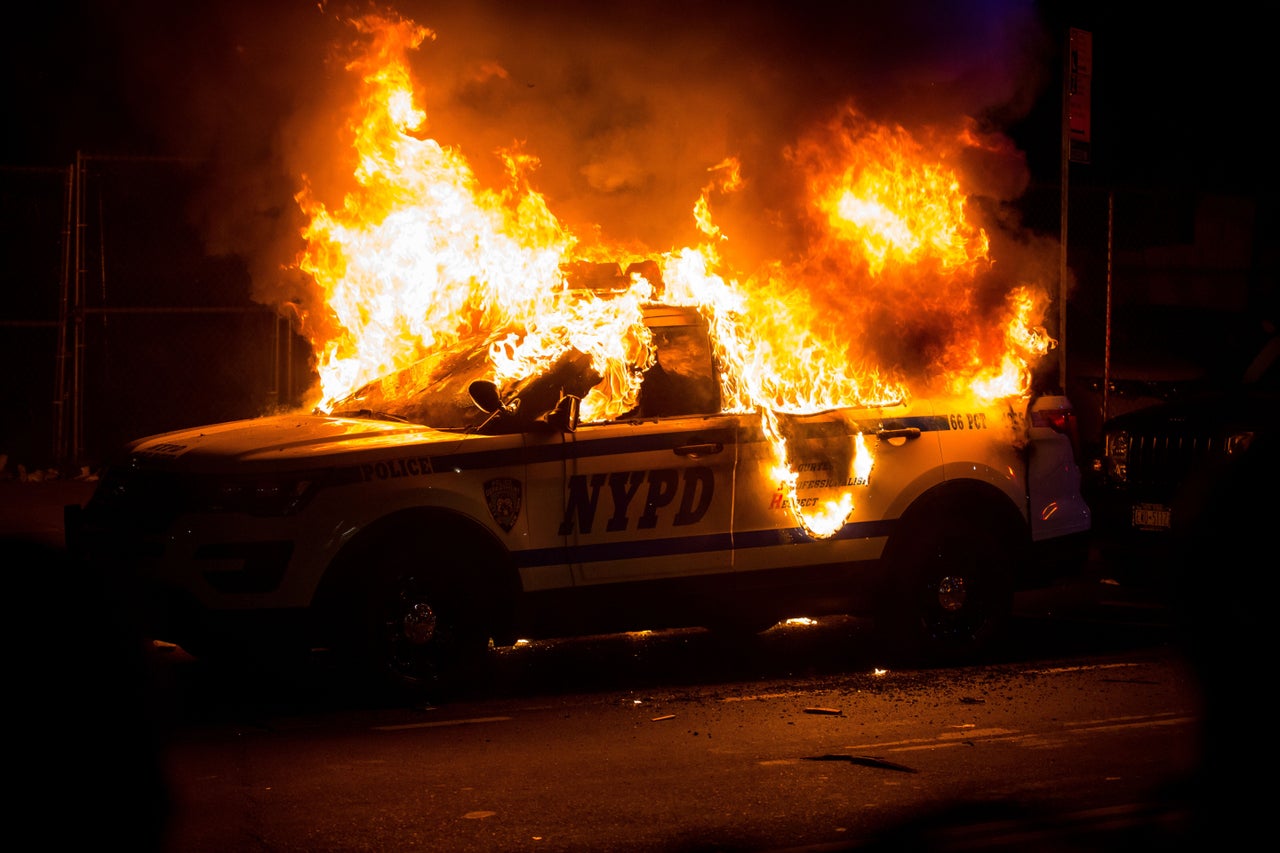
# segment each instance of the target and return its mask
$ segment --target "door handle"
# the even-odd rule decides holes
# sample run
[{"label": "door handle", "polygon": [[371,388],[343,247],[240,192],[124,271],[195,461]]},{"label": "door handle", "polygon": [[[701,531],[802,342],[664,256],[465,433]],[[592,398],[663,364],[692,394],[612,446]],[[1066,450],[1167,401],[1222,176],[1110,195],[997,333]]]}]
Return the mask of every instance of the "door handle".
[{"label": "door handle", "polygon": [[876,434],[877,438],[888,440],[896,438],[914,439],[919,438],[921,434],[921,430],[916,427],[907,427],[909,428],[889,429],[883,429],[877,430]]},{"label": "door handle", "polygon": [[676,455],[689,457],[696,459],[704,456],[717,454],[723,451],[723,444],[716,442],[714,443],[691,444],[676,447],[673,451]]}]

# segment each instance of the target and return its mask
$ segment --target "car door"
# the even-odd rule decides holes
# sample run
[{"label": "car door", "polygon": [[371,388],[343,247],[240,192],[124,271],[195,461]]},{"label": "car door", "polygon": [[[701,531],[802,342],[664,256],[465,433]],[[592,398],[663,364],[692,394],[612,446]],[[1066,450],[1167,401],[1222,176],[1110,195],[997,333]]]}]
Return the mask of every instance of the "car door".
[{"label": "car door", "polygon": [[724,423],[726,417],[699,417],[594,425],[579,429],[571,439],[560,532],[567,537],[575,584],[598,584],[702,574],[732,569],[733,468],[736,451],[733,429]]},{"label": "car door", "polygon": [[562,514],[559,532],[566,537],[576,585],[593,585],[689,576],[728,571],[732,568],[732,529],[736,443],[735,416],[719,414],[719,389],[706,328],[694,312],[673,311],[648,317],[658,360],[646,373],[637,410],[619,420],[581,425],[567,440]]},{"label": "car door", "polygon": [[[777,452],[758,419],[744,419],[740,435],[734,523],[736,568],[743,573],[780,568],[822,572],[880,558],[895,520],[915,496],[942,479],[936,419],[926,404],[880,408],[842,410],[811,415],[782,417],[780,423],[786,435],[787,466],[797,479],[793,493],[780,475]],[[827,502],[837,502],[847,493],[851,498],[851,508],[832,534],[815,535],[808,531],[798,514],[819,512]],[[873,463],[869,474],[858,472],[855,462],[859,440]]]}]

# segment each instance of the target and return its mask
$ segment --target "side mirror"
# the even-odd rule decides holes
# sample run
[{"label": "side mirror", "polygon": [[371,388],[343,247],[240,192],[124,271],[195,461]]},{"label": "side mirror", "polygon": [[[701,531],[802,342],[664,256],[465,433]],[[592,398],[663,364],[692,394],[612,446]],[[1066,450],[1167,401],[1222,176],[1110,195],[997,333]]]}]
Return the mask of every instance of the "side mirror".
[{"label": "side mirror", "polygon": [[580,398],[572,395],[566,395],[561,397],[555,408],[537,419],[563,433],[574,433],[579,423]]},{"label": "side mirror", "polygon": [[502,402],[501,396],[495,383],[489,380],[475,380],[469,384],[469,394],[474,403],[484,412],[493,414],[506,408]]}]

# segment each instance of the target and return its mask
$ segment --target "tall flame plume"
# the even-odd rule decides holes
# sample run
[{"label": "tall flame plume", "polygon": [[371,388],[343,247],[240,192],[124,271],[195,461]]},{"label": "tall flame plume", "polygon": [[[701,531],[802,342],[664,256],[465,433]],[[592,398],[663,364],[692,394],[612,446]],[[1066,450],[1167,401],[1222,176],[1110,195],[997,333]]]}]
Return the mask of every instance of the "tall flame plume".
[{"label": "tall flame plume", "polygon": [[[623,292],[606,296],[569,288],[565,270],[581,259],[656,262],[664,302],[695,307],[707,318],[721,370],[724,410],[758,414],[775,451],[777,480],[794,496],[796,477],[788,456],[786,418],[841,408],[887,406],[909,399],[915,386],[989,402],[1027,395],[1033,363],[1054,345],[1038,324],[1047,300],[1035,282],[1017,285],[996,311],[977,311],[979,284],[993,266],[987,233],[967,219],[963,179],[945,158],[968,141],[968,132],[920,141],[903,128],[871,122],[850,105],[787,152],[808,186],[807,247],[803,254],[738,272],[722,257],[721,246],[733,238],[715,222],[715,205],[744,187],[746,170],[734,156],[715,164],[691,211],[701,243],[649,253],[582,239],[560,223],[532,182],[539,158],[515,146],[500,152],[506,183],[496,188],[482,186],[464,155],[427,135],[427,114],[418,107],[407,57],[437,34],[409,20],[375,14],[353,21],[363,49],[346,67],[359,81],[360,99],[346,128],[353,157],[353,187],[334,208],[322,203],[306,180],[295,198],[308,219],[298,266],[320,291],[329,316],[301,318],[315,351],[318,382],[314,406],[324,412],[357,388],[466,336],[490,333],[493,376],[499,381],[538,375],[570,349],[586,354],[603,380],[581,401],[584,421],[609,419],[635,407],[641,371],[653,361],[652,341],[643,321],[644,304],[655,298],[655,281],[637,272]],[[798,522],[813,537],[831,536],[855,511],[855,489],[846,489],[817,507],[790,500]],[[849,482],[870,483],[874,460],[863,435],[855,435]],[[930,345],[901,356],[928,329]]]}]

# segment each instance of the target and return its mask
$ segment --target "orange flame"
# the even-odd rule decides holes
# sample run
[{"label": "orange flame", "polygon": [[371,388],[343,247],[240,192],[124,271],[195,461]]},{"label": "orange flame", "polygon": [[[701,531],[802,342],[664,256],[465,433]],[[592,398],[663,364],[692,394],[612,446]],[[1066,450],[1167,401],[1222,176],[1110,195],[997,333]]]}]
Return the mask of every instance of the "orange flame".
[{"label": "orange flame", "polygon": [[[692,211],[704,244],[647,256],[658,264],[665,302],[696,307],[708,320],[721,370],[725,411],[758,412],[775,452],[777,480],[795,498],[796,475],[788,459],[786,419],[838,408],[888,406],[909,399],[909,385],[992,401],[1027,394],[1031,362],[1054,344],[1036,324],[1044,306],[1033,285],[1019,286],[994,314],[979,297],[992,264],[988,233],[968,220],[962,176],[946,162],[955,150],[976,144],[972,129],[920,141],[902,128],[876,124],[848,107],[788,152],[808,184],[811,239],[804,257],[774,261],[747,275],[730,269],[719,250],[730,239],[713,220],[713,201],[746,185],[741,164],[733,157],[716,164]],[[413,363],[434,349],[473,333],[491,334],[490,362],[497,382],[537,375],[571,349],[587,355],[602,379],[581,402],[586,421],[612,418],[635,407],[641,372],[655,357],[642,312],[657,283],[635,273],[609,295],[568,289],[565,270],[574,260],[604,258],[622,265],[645,258],[617,247],[584,244],[558,221],[529,180],[539,160],[515,148],[503,152],[508,185],[498,190],[481,187],[463,154],[425,136],[426,115],[416,105],[406,55],[436,34],[407,20],[371,15],[353,23],[368,42],[364,53],[347,66],[361,80],[361,98],[349,127],[356,186],[335,210],[320,202],[306,181],[296,200],[309,218],[298,267],[314,280],[332,317],[303,319],[316,351],[321,411],[368,381]],[[787,503],[810,536],[833,536],[855,511],[855,486],[804,510],[797,499]],[[868,484],[873,468],[872,452],[860,433],[851,439],[849,483]]]},{"label": "orange flame", "polygon": [[305,187],[296,198],[311,220],[303,234],[308,244],[298,264],[321,287],[340,333],[330,340],[316,340],[322,409],[365,382],[415,361],[435,346],[448,344],[467,332],[500,325],[512,318],[538,314],[538,305],[561,285],[560,264],[573,245],[573,237],[562,230],[541,196],[527,187],[524,178],[537,159],[513,151],[505,154],[512,185],[499,192],[481,188],[463,155],[432,140],[414,137],[427,117],[413,106],[413,93],[404,54],[433,34],[407,21],[370,16],[356,22],[358,30],[371,36],[368,55],[347,67],[362,76],[362,108],[351,128],[358,164],[354,175],[359,188],[346,196],[339,210],[330,210]]}]

